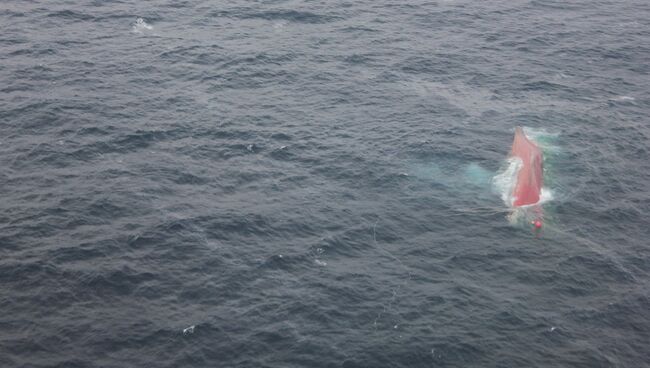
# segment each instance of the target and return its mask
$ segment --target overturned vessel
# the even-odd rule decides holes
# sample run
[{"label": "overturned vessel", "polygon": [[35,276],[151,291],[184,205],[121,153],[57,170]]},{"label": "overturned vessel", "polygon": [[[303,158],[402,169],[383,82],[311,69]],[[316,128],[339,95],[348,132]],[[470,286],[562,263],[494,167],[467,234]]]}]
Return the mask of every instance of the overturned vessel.
[{"label": "overturned vessel", "polygon": [[513,198],[513,206],[518,207],[537,204],[540,200],[543,183],[543,159],[542,152],[538,146],[526,137],[522,127],[516,127],[514,139],[510,155],[521,160],[521,165],[518,171],[512,194]]}]

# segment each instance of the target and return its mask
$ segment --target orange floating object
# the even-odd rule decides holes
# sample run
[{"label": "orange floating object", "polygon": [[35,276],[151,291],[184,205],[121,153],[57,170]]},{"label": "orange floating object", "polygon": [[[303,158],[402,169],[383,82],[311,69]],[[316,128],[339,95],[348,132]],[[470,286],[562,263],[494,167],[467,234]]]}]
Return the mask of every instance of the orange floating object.
[{"label": "orange floating object", "polygon": [[542,153],[539,147],[526,137],[522,128],[517,126],[511,152],[512,156],[521,159],[522,165],[518,172],[515,186],[513,194],[514,198],[513,205],[517,207],[520,206],[531,205],[539,202],[543,183],[543,160]]}]

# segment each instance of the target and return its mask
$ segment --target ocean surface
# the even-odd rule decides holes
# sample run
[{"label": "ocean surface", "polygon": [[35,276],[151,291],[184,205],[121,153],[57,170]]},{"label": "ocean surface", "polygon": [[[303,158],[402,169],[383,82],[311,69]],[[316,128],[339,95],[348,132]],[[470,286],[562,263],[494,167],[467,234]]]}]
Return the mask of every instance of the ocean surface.
[{"label": "ocean surface", "polygon": [[[0,367],[650,367],[650,3],[644,0],[344,1],[47,1],[3,0],[0,9]],[[527,221],[517,220],[507,204],[508,154],[518,124],[543,148],[545,164],[544,228],[536,237]]]}]

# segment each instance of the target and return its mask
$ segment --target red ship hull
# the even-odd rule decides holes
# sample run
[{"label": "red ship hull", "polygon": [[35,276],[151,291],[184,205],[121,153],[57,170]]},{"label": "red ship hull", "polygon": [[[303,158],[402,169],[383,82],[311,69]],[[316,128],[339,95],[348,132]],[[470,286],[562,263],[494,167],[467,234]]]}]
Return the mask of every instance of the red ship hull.
[{"label": "red ship hull", "polygon": [[521,159],[522,165],[517,175],[516,183],[513,194],[513,205],[516,207],[530,205],[538,203],[540,199],[543,182],[543,160],[542,153],[539,147],[527,138],[522,128],[517,126],[511,152],[512,156]]}]

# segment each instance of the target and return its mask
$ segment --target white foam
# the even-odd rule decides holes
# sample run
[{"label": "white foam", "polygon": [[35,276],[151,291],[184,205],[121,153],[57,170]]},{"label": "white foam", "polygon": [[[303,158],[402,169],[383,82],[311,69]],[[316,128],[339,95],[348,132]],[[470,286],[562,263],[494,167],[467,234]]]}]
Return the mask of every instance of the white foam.
[{"label": "white foam", "polygon": [[188,327],[182,330],[184,335],[193,334],[195,329],[195,325],[192,325]]},{"label": "white foam", "polygon": [[523,164],[521,159],[517,157],[510,157],[508,160],[508,165],[500,172],[492,178],[492,183],[495,190],[500,194],[503,201],[508,207],[512,207],[514,202],[514,198],[513,194],[516,183],[517,175]]},{"label": "white foam", "polygon": [[143,33],[144,31],[153,30],[153,28],[151,25],[147,24],[143,18],[138,18],[132,28],[133,33]]},{"label": "white foam", "polygon": [[631,102],[635,101],[635,98],[630,96],[618,96],[609,100],[612,100],[610,101],[623,102]]},{"label": "white foam", "polygon": [[540,199],[538,203],[536,204],[543,204],[549,202],[554,199],[553,191],[548,188],[544,187],[542,187],[540,195]]}]

